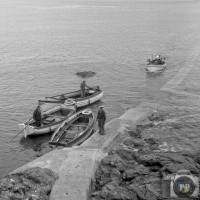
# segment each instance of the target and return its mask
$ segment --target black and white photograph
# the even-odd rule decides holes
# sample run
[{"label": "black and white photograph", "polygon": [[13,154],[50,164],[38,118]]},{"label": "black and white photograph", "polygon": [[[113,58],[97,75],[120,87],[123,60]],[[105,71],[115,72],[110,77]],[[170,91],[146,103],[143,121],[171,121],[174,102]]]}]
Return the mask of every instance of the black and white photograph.
[{"label": "black and white photograph", "polygon": [[200,58],[200,0],[0,0],[0,159],[0,200],[189,200],[200,199]]}]

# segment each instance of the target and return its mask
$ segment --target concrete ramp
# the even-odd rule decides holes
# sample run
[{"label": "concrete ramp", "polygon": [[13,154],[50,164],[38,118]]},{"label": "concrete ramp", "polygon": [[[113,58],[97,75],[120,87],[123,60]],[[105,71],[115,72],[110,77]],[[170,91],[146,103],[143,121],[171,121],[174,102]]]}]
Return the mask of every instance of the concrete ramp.
[{"label": "concrete ramp", "polygon": [[95,172],[98,164],[98,161],[101,160],[104,155],[99,150],[95,149],[74,148],[76,149],[70,150],[66,150],[68,153],[68,158],[64,160],[64,161],[60,167],[59,176],[59,178],[54,186],[52,191],[51,192],[50,200],[70,200],[87,199],[88,192],[90,188],[91,180],[94,175]]}]

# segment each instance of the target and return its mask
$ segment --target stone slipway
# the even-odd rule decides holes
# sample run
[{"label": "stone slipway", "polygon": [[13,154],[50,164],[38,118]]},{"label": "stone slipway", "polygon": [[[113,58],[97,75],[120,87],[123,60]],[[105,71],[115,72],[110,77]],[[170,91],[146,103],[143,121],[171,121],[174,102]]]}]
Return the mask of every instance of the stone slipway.
[{"label": "stone slipway", "polygon": [[111,143],[119,134],[123,134],[127,126],[133,126],[140,121],[146,118],[146,117],[152,110],[148,108],[142,108],[142,103],[139,107],[131,109],[126,112],[120,117],[113,120],[106,124],[106,135],[100,135],[96,132],[86,141],[80,146],[71,148],[56,149],[33,161],[28,163],[12,172],[13,173],[25,170],[25,169],[37,166],[50,169],[59,175],[59,178],[54,185],[50,196],[50,200],[84,200],[88,199],[88,195],[90,188],[91,180],[94,176],[97,166],[101,159],[107,155],[108,147]]}]

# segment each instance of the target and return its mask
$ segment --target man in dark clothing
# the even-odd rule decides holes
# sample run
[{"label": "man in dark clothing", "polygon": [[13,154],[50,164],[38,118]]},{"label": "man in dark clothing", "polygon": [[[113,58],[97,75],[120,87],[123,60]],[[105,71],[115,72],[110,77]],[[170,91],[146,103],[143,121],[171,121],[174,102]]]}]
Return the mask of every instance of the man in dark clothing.
[{"label": "man in dark clothing", "polygon": [[105,133],[105,127],[104,129],[106,118],[106,114],[104,110],[103,111],[103,106],[100,106],[100,109],[98,110],[97,117],[99,129],[99,133],[102,135],[106,134]]},{"label": "man in dark clothing", "polygon": [[83,81],[80,86],[81,92],[81,98],[84,98],[85,97],[85,93],[86,87],[89,88],[86,84],[86,83],[87,82]]},{"label": "man in dark clothing", "polygon": [[33,119],[35,120],[37,128],[38,126],[39,128],[42,124],[42,113],[40,107],[40,105],[38,105],[33,114]]}]

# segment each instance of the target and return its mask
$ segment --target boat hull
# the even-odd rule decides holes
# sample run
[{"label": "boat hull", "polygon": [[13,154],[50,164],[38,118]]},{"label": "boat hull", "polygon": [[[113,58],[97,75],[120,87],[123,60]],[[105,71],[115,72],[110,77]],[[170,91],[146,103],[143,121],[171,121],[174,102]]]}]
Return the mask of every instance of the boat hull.
[{"label": "boat hull", "polygon": [[96,102],[100,100],[103,96],[103,91],[101,91],[101,92],[95,95],[88,98],[87,98],[80,100],[75,100],[76,102],[77,108],[81,108],[82,107],[87,106]]},{"label": "boat hull", "polygon": [[[74,104],[75,104],[77,108],[79,108],[87,106],[96,102],[100,100],[103,96],[103,90],[98,91],[100,92],[96,92],[93,90],[89,90],[88,92],[89,94],[90,95],[83,98],[80,98],[81,90],[73,92],[67,94],[59,95],[50,97],[46,97],[46,100],[40,100],[41,102],[48,103],[55,103],[66,104],[70,104],[71,101],[71,105]],[[60,99],[61,97],[62,95],[65,100]],[[77,97],[78,95],[78,99]]]},{"label": "boat hull", "polygon": [[150,72],[157,72],[161,71],[166,68],[166,63],[162,65],[146,65],[146,70]]}]

